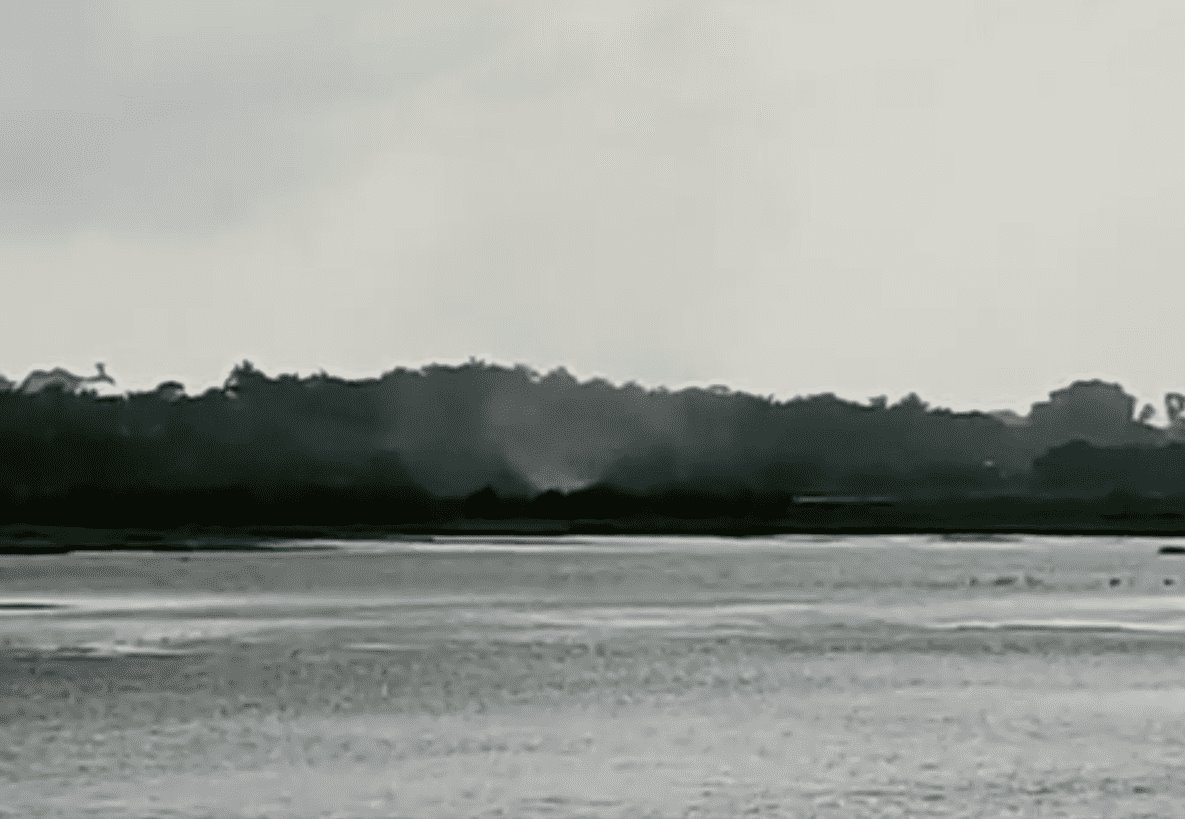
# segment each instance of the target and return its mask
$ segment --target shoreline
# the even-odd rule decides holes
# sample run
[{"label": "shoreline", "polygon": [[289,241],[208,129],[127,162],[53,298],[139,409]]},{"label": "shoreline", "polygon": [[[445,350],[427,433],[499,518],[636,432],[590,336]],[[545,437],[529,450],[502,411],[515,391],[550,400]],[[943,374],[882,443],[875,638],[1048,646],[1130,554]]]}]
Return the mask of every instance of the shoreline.
[{"label": "shoreline", "polygon": [[915,523],[878,521],[803,524],[799,521],[727,519],[695,520],[651,519],[581,519],[566,521],[521,519],[497,520],[467,519],[424,523],[380,525],[300,525],[136,527],[29,525],[0,525],[0,556],[45,556],[78,553],[132,552],[189,554],[201,552],[240,553],[270,553],[332,551],[335,547],[328,544],[301,544],[293,541],[422,541],[440,537],[541,537],[589,536],[722,537],[736,538],[788,536],[929,536],[959,538],[1009,536],[1185,538],[1185,523],[1164,520],[1088,522],[1028,521]]}]

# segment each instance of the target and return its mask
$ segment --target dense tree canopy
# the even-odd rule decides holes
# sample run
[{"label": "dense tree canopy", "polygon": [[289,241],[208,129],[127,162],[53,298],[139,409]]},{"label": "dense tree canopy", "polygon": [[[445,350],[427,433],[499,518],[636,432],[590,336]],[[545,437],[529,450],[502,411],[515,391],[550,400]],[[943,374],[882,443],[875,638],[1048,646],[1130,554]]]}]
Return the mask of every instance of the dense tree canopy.
[{"label": "dense tree canopy", "polygon": [[258,500],[316,494],[387,499],[466,496],[487,488],[503,497],[527,497],[603,485],[642,494],[689,490],[773,495],[876,494],[923,496],[1103,490],[1185,491],[1185,450],[1175,445],[1181,426],[1172,395],[1168,400],[1172,424],[1156,428],[1118,385],[1086,380],[1056,391],[1024,416],[939,410],[912,394],[894,403],[879,398],[864,404],[825,394],[780,401],[715,387],[673,391],[595,380],[580,382],[563,369],[541,374],[526,368],[471,364],[394,370],[377,378],[352,381],[326,375],[269,377],[246,361],[234,369],[222,387],[190,398],[176,381],[152,391],[113,397],[51,388],[32,393],[0,389],[0,498],[8,505],[92,495],[198,496],[202,493],[239,492]]}]

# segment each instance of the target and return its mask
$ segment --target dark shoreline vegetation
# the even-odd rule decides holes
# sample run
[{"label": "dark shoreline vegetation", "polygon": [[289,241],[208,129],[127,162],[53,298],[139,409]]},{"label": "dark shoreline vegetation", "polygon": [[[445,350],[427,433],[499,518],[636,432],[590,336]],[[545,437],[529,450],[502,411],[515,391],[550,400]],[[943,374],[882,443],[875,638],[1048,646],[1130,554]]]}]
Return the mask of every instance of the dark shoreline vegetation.
[{"label": "dark shoreline vegetation", "polygon": [[721,388],[670,390],[578,380],[562,369],[549,373],[480,363],[393,370],[378,378],[352,381],[326,375],[269,377],[245,361],[222,386],[191,397],[174,381],[147,392],[111,397],[49,383],[0,391],[0,551],[89,547],[183,550],[188,532],[206,548],[268,548],[267,539],[450,534],[694,534],[1019,533],[1185,535],[1185,397],[1166,395],[1163,424],[1117,384],[1082,380],[1055,392],[1024,414],[933,409],[915,395],[857,403],[826,394],[780,401]]},{"label": "dark shoreline vegetation", "polygon": [[[579,492],[542,499],[501,501],[482,497],[483,516],[464,509],[473,499],[434,503],[399,519],[379,515],[377,506],[369,517],[353,504],[332,510],[295,501],[268,507],[270,515],[253,505],[236,521],[226,514],[202,523],[171,523],[152,514],[143,514],[135,527],[105,524],[87,515],[86,522],[0,525],[0,555],[119,551],[182,553],[201,551],[248,552],[301,551],[335,548],[331,545],[293,543],[302,540],[427,540],[439,536],[550,537],[569,535],[712,535],[738,538],[777,535],[879,535],[912,534],[952,537],[1041,534],[1062,536],[1087,535],[1185,537],[1185,498],[1150,498],[1116,495],[1100,498],[1009,498],[894,501],[803,501],[766,499],[767,507],[752,499],[683,497],[656,504],[652,498],[625,499],[606,492]],[[1173,555],[1185,550],[1167,545],[1161,553]]]}]

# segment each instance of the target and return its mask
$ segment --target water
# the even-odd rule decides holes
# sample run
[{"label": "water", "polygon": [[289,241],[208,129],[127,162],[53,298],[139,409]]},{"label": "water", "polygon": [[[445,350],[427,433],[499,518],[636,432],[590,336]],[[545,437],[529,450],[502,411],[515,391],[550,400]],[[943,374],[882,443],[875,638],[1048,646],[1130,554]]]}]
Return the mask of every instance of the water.
[{"label": "water", "polygon": [[1178,816],[1185,793],[1185,558],[1157,557],[1158,540],[1118,539],[728,538],[449,539],[420,543],[354,543],[319,552],[185,555],[119,554],[0,558],[0,816],[682,817],[765,816]]}]

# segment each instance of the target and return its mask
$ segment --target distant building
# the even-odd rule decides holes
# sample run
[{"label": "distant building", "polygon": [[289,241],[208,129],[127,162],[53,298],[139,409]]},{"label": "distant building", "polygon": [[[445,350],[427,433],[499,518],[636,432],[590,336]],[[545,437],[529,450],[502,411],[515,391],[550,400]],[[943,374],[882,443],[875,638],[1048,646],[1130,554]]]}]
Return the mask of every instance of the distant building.
[{"label": "distant building", "polygon": [[115,382],[106,371],[104,363],[97,363],[95,376],[79,376],[62,368],[55,368],[51,370],[34,370],[28,374],[17,389],[24,394],[37,393],[46,390],[56,389],[67,393],[76,394],[101,384],[114,386]]},{"label": "distant building", "polygon": [[1030,422],[1036,428],[1057,433],[1057,437],[1068,440],[1079,437],[1099,444],[1125,444],[1133,431],[1137,399],[1124,391],[1120,385],[1099,380],[1076,381],[1069,386],[1050,393],[1049,400],[1033,404],[1030,414]]}]

